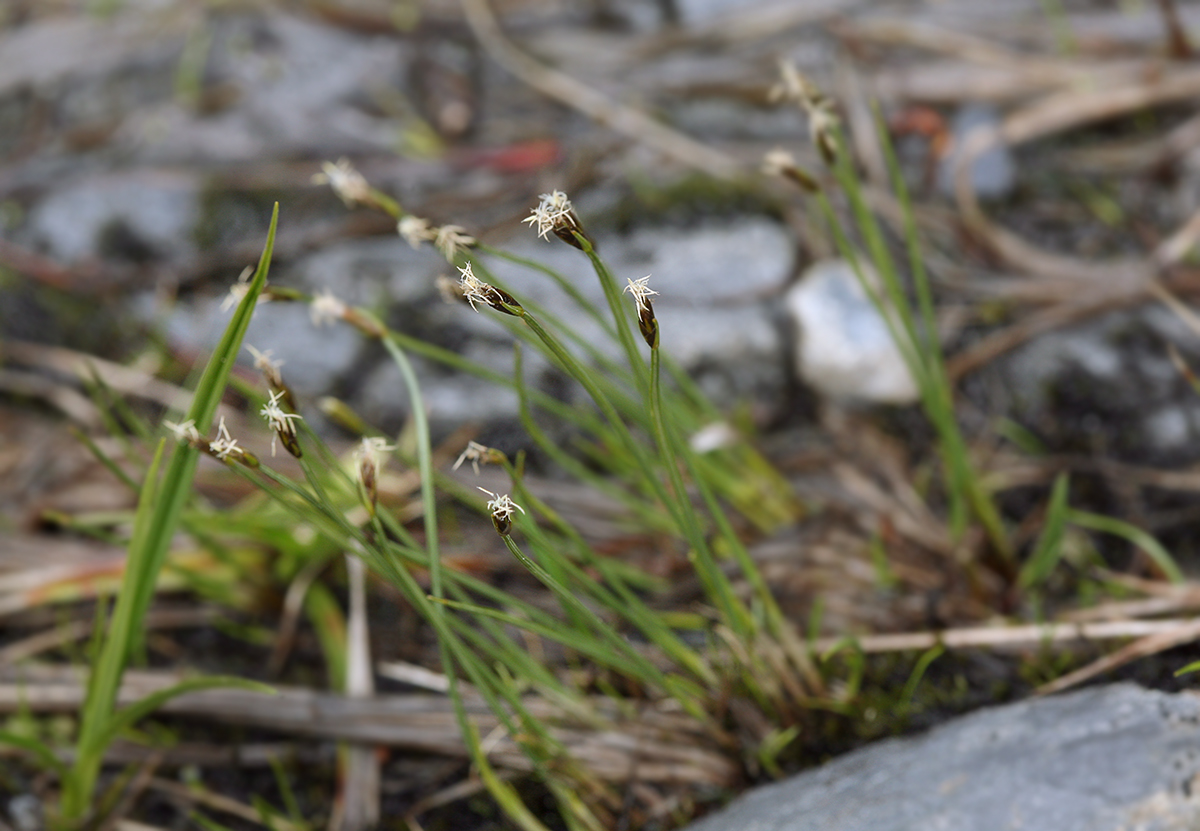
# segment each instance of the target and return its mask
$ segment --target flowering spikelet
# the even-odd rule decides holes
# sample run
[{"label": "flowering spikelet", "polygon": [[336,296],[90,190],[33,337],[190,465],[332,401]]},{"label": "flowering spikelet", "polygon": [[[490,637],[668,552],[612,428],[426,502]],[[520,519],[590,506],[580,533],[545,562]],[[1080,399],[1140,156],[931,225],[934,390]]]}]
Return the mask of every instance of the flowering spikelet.
[{"label": "flowering spikelet", "polygon": [[766,175],[783,177],[796,184],[808,193],[817,193],[820,189],[820,185],[814,178],[800,167],[791,153],[780,148],[775,148],[764,155],[762,170]]},{"label": "flowering spikelet", "polygon": [[638,315],[639,328],[647,344],[653,349],[659,346],[659,326],[649,296],[659,294],[647,286],[651,275],[635,280],[628,278],[628,284],[624,291],[630,293],[634,298]]},{"label": "flowering spikelet", "polygon": [[810,137],[826,164],[833,165],[837,155],[836,129],[840,121],[834,110],[833,102],[797,70],[794,64],[788,61],[779,61],[781,81],[770,92],[771,100],[787,100],[795,103],[804,111],[808,118]]},{"label": "flowering spikelet", "polygon": [[310,304],[310,318],[313,324],[318,327],[344,318],[347,311],[346,305],[328,290],[323,290],[313,297]]},{"label": "flowering spikelet", "polygon": [[384,454],[389,453],[395,449],[395,445],[389,445],[383,438],[375,437],[364,437],[359,447],[355,452],[359,469],[359,478],[367,498],[368,509],[373,515],[378,498],[377,475],[379,469],[385,460]]},{"label": "flowering spikelet", "polygon": [[228,430],[225,424],[225,419],[223,415],[219,420],[218,437],[214,441],[210,442],[210,449],[216,458],[224,460],[232,453],[236,453],[239,449],[237,446],[237,440],[233,439]]},{"label": "flowering spikelet", "polygon": [[496,310],[509,315],[520,316],[524,314],[524,310],[516,300],[506,292],[480,280],[474,276],[471,263],[467,262],[465,266],[459,268],[461,277],[459,289],[464,299],[478,312],[477,303],[482,303],[491,307]]},{"label": "flowering spikelet", "polygon": [[302,452],[298,442],[295,425],[291,421],[302,418],[298,414],[286,412],[279,406],[279,402],[284,396],[284,392],[273,392],[267,404],[259,412],[268,422],[275,434],[272,439],[272,458],[276,452],[276,437],[281,442],[292,456],[296,458],[302,458]]},{"label": "flowering spikelet", "polygon": [[460,455],[452,467],[452,470],[456,470],[466,461],[470,461],[476,475],[479,475],[479,464],[502,464],[506,459],[505,454],[500,451],[473,441],[469,441],[466,448]]},{"label": "flowering spikelet", "polygon": [[581,225],[571,202],[565,193],[556,190],[550,193],[541,195],[539,204],[524,221],[537,226],[538,236],[545,239],[549,233],[553,233],[560,239],[574,247],[583,249],[575,234],[588,238]]},{"label": "flowering spikelet", "polygon": [[193,419],[188,419],[181,423],[175,423],[164,419],[163,424],[178,442],[192,445],[194,447],[199,447],[202,440],[196,427]]},{"label": "flowering spikelet", "polygon": [[254,356],[254,365],[262,374],[272,392],[281,394],[283,403],[290,412],[295,412],[297,408],[294,397],[290,390],[284,382],[280,370],[283,364],[282,360],[273,359],[273,350],[260,351],[250,344],[246,344],[246,348]]},{"label": "flowering spikelet", "polygon": [[[252,267],[247,266],[241,273],[235,283],[230,286],[228,293],[220,305],[220,311],[225,312],[237,305],[246,297],[250,287],[250,279],[254,272]],[[264,289],[264,293],[259,296],[257,303],[264,303],[269,301],[270,297]]]},{"label": "flowering spikelet", "polygon": [[369,183],[353,166],[347,158],[343,157],[336,164],[327,161],[322,164],[322,172],[314,175],[311,180],[315,184],[328,184],[344,203],[348,207],[353,207],[357,204],[372,205],[376,203]]},{"label": "flowering spikelet", "polygon": [[477,240],[473,237],[465,233],[465,229],[457,225],[444,225],[437,229],[434,238],[434,244],[448,261],[452,263],[459,250],[476,244]]},{"label": "flowering spikelet", "polygon": [[225,424],[225,419],[223,415],[219,422],[217,438],[200,447],[216,459],[227,462],[236,461],[248,467],[259,468],[259,461],[254,455],[238,446],[237,440],[232,437]]},{"label": "flowering spikelet", "polygon": [[414,249],[419,249],[423,242],[436,240],[437,232],[431,228],[428,220],[409,214],[401,218],[397,225],[397,230],[400,236]]},{"label": "flowering spikelet", "polygon": [[523,508],[511,500],[509,495],[499,495],[479,486],[479,490],[493,498],[485,504],[491,515],[493,524],[500,536],[508,536],[511,532],[512,518],[516,511],[525,512]]}]

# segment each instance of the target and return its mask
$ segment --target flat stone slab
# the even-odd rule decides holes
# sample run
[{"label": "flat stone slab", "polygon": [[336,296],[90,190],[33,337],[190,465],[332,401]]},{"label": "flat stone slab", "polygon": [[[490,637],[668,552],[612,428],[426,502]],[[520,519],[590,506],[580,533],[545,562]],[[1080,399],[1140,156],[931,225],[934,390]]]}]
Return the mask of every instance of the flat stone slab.
[{"label": "flat stone slab", "polygon": [[820,768],[749,793],[724,810],[687,827],[686,831],[1033,831],[1181,831],[1200,828],[1200,697],[1190,694],[1168,694],[1120,684],[982,710],[939,726],[923,736],[885,741],[848,754]]}]

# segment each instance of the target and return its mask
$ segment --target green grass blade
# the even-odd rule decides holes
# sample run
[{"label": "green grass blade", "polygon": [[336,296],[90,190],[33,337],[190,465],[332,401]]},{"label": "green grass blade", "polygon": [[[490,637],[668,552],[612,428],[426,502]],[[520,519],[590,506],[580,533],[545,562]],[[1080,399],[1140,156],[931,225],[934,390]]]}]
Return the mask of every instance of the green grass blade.
[{"label": "green grass blade", "polygon": [[908,712],[911,708],[918,685],[932,663],[945,652],[945,646],[938,644],[923,652],[917,661],[909,677],[901,694],[901,702],[900,707],[903,712]]},{"label": "green grass blade", "polygon": [[0,731],[0,746],[6,745],[23,750],[34,756],[42,767],[51,770],[62,778],[68,774],[68,767],[60,760],[46,743],[34,738],[17,734],[7,731]]},{"label": "green grass blade", "polygon": [[1060,561],[1062,552],[1062,541],[1067,521],[1068,509],[1069,476],[1065,472],[1059,474],[1054,483],[1043,523],[1043,528],[1033,551],[1021,569],[1019,577],[1019,586],[1025,590],[1042,584],[1049,576]]},{"label": "green grass blade", "polygon": [[[141,623],[151,602],[157,577],[166,559],[171,539],[189,494],[200,451],[181,443],[174,447],[160,485],[155,485],[163,450],[161,443],[142,489],[124,577],[109,629],[94,670],[83,709],[76,763],[64,786],[61,806],[64,819],[75,822],[83,817],[89,808],[104,749],[101,737],[106,735],[127,657],[141,641]],[[276,204],[261,259],[247,291],[203,373],[187,416],[202,434],[208,431],[227,383],[259,296],[266,283],[279,213]]]},{"label": "green grass blade", "polygon": [[1114,535],[1124,539],[1147,554],[1171,582],[1178,584],[1185,582],[1184,575],[1172,556],[1155,538],[1145,531],[1125,521],[1084,511],[1072,509],[1067,513],[1067,522],[1086,529]]},{"label": "green grass blade", "polygon": [[1192,672],[1200,671],[1200,661],[1196,661],[1186,665],[1175,672],[1173,676],[1179,677],[1185,674],[1194,673]]},{"label": "green grass blade", "polygon": [[108,722],[105,733],[101,738],[105,746],[116,738],[119,734],[150,714],[171,699],[192,692],[217,688],[234,688],[274,695],[275,691],[272,687],[251,680],[228,676],[211,676],[187,680],[150,694],[117,712]]}]

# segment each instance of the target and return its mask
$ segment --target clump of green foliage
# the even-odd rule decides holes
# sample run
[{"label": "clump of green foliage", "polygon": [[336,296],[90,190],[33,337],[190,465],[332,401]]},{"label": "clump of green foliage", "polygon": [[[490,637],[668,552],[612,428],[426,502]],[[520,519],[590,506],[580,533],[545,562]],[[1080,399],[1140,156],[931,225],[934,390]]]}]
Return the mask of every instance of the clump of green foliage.
[{"label": "clump of green foliage", "polygon": [[[564,193],[546,194],[530,218],[540,234],[570,245],[604,290],[606,309],[586,303],[570,276],[478,243],[457,226],[432,227],[368,184],[348,163],[326,164],[324,176],[344,201],[386,212],[407,240],[436,245],[461,276],[449,290],[477,313],[496,315],[516,341],[516,372],[508,377],[390,327],[370,312],[323,293],[315,297],[267,282],[278,211],[256,271],[236,288],[237,310],[199,381],[192,407],[178,423],[164,422],[175,442],[160,441],[143,478],[124,580],[90,676],[73,762],[63,765],[48,745],[23,735],[0,737],[34,754],[62,778],[56,821],[71,829],[95,820],[96,788],[104,752],[113,739],[172,696],[204,687],[253,683],[231,678],[196,678],[122,709],[115,706],[123,670],[140,648],[141,627],[180,521],[198,539],[204,526],[187,515],[198,458],[209,454],[252,483],[261,496],[244,528],[278,540],[284,527],[309,529],[318,545],[294,547],[280,574],[291,581],[315,559],[350,553],[393,587],[435,633],[449,697],[475,769],[509,819],[528,831],[546,828],[508,780],[496,774],[466,703],[468,695],[482,698],[558,804],[568,828],[598,830],[611,827],[623,804],[618,785],[573,752],[563,737],[564,725],[611,731],[634,700],[669,701],[720,754],[770,772],[813,710],[844,711],[858,689],[855,677],[835,687],[825,677],[836,655],[854,655],[852,638],[820,657],[778,607],[736,527],[741,524],[767,531],[793,521],[800,510],[786,483],[743,437],[701,453],[688,438],[724,416],[663,353],[673,334],[658,323],[647,278],[618,283]],[[830,105],[804,81],[785,73],[785,91],[810,115],[814,140],[853,218],[847,231],[819,178],[786,161],[778,169],[813,195],[842,254],[859,269],[868,260],[882,279],[881,290],[864,278],[920,386],[922,406],[937,431],[950,526],[958,538],[972,525],[987,536],[996,566],[1026,590],[1037,587],[1056,565],[1066,524],[1130,536],[1136,528],[1069,509],[1065,477],[1053,487],[1043,532],[1024,566],[957,424],[951,387],[936,339],[933,301],[903,180],[891,155],[892,184],[904,210],[908,266],[902,269],[866,199]],[[206,438],[256,304],[262,298],[311,304],[314,319],[341,321],[381,344],[401,371],[411,407],[411,428],[399,447],[349,416],[363,436],[356,462],[347,467],[307,425],[276,364],[260,356],[269,391],[251,391],[277,440],[300,463],[296,479],[244,450],[221,422],[214,438]],[[480,445],[468,446],[463,459],[501,466],[512,487],[485,499],[451,479],[436,464],[413,354],[515,390],[528,437],[565,472],[618,501],[641,526],[674,541],[690,560],[710,611],[704,615],[674,615],[653,607],[652,579],[596,551],[583,535],[525,485],[523,460]],[[447,499],[487,517],[512,557],[555,598],[551,609],[444,566],[440,529]],[[531,269],[566,292],[618,347],[618,359],[580,337],[569,321],[498,281],[488,266],[500,258]],[[421,534],[378,498],[378,473],[393,455],[418,472]],[[527,386],[522,376],[522,349],[536,349],[587,393],[587,404],[573,407]],[[576,660],[596,669],[585,682],[531,658],[520,632],[560,645]],[[554,442],[540,424],[546,416],[564,420],[594,450],[588,465]],[[921,675],[941,651],[922,655],[896,706],[909,706]],[[333,598],[314,589],[308,607],[313,618],[337,619]],[[760,739],[748,746],[737,729],[738,708],[751,708]],[[344,665],[336,636],[322,637],[331,665]],[[1178,574],[1166,553],[1138,538],[1169,574]],[[553,719],[530,705],[533,696],[554,706]]]}]

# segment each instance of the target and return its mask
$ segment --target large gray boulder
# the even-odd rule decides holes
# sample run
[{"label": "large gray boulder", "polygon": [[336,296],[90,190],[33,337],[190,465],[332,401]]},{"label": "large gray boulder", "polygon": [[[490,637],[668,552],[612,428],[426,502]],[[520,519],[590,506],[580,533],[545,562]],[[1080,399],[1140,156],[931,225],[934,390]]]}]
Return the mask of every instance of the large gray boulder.
[{"label": "large gray boulder", "polygon": [[1200,696],[1149,691],[1130,684],[1121,684],[983,710],[947,723],[922,736],[882,742],[848,754],[820,768],[747,794],[723,811],[689,826],[686,831],[1093,831],[1166,831],[1200,829]]}]

